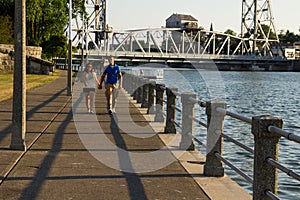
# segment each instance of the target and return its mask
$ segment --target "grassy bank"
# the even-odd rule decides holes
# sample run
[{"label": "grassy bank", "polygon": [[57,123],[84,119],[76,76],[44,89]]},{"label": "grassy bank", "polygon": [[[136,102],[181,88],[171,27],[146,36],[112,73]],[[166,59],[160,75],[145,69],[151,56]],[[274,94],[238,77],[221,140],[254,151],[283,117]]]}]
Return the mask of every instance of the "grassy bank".
[{"label": "grassy bank", "polygon": [[[59,77],[59,72],[54,72],[53,75],[45,75],[27,74],[26,77],[26,90],[30,90],[31,89],[50,82],[54,80]],[[0,74],[0,101],[10,98],[13,96],[13,74],[9,73],[10,74]]]}]

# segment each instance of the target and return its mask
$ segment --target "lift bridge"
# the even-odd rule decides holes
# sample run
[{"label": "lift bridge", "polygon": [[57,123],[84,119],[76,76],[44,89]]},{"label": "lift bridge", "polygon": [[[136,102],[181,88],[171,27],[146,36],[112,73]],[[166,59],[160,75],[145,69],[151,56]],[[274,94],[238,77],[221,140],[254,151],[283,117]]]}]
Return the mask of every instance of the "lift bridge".
[{"label": "lift bridge", "polygon": [[109,55],[115,55],[117,61],[122,61],[128,63],[141,63],[158,62],[168,64],[183,64],[187,63],[196,64],[207,63],[212,61],[223,66],[230,65],[247,66],[247,67],[255,65],[263,66],[278,65],[285,65],[288,61],[284,56],[276,30],[272,14],[270,0],[242,0],[242,9],[241,34],[236,36],[202,28],[191,28],[187,27],[179,28],[149,28],[134,30],[113,30],[106,22],[106,0],[97,0],[93,1],[87,0],[82,4],[87,15],[81,15],[77,12],[77,17],[73,19],[77,28],[72,28],[73,34],[73,46],[79,47],[79,52],[73,53],[74,59],[80,60],[82,65],[84,61],[101,59]]}]

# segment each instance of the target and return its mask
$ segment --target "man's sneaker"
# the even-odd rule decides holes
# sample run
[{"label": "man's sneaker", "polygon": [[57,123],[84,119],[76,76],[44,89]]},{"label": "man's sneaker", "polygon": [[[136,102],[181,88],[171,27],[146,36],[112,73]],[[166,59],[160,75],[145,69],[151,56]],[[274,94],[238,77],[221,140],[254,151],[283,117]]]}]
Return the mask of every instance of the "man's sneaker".
[{"label": "man's sneaker", "polygon": [[96,112],[94,110],[90,110],[90,113],[93,114]]},{"label": "man's sneaker", "polygon": [[109,109],[108,112],[110,115],[113,113],[112,109]]}]

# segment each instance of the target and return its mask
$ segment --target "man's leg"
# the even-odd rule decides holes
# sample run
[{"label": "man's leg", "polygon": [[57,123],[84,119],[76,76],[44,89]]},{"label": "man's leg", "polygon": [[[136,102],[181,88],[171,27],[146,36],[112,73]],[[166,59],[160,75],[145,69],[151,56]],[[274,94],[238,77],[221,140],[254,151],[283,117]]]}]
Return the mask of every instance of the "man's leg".
[{"label": "man's leg", "polygon": [[112,109],[114,113],[115,111],[116,104],[117,98],[119,93],[118,84],[114,84],[112,95]]},{"label": "man's leg", "polygon": [[105,93],[107,101],[107,109],[110,110],[112,109],[112,99],[113,85],[111,84],[107,84],[105,85],[106,89]]}]

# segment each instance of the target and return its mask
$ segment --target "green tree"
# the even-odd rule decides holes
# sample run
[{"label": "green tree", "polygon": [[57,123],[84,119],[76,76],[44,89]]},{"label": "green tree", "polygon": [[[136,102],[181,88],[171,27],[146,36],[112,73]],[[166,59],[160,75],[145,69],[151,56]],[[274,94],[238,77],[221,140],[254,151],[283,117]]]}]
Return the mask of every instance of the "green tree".
[{"label": "green tree", "polygon": [[68,19],[68,8],[66,2],[62,0],[27,0],[26,10],[27,12],[27,41],[28,45],[40,46],[44,41],[48,41],[52,35],[60,35],[64,34],[63,31],[67,23]]},{"label": "green tree", "polygon": [[237,34],[231,29],[227,29],[224,33],[229,35],[236,36]]},{"label": "green tree", "polygon": [[42,46],[44,54],[43,57],[43,58],[47,59],[46,58],[51,60],[54,57],[67,57],[67,42],[68,38],[66,36],[62,35],[58,36],[54,35],[55,36],[51,36],[49,40],[43,42],[41,46]]},{"label": "green tree", "polygon": [[13,44],[14,40],[13,39],[13,27],[12,29],[13,24],[10,16],[0,16],[0,23],[2,27],[1,26],[0,33],[0,43],[9,44]]},{"label": "green tree", "polygon": [[299,41],[300,41],[300,35],[296,35],[295,33],[291,32],[288,30],[287,29],[286,33],[283,33],[283,30],[279,35],[279,39],[280,37],[281,42],[288,43],[293,43]]},{"label": "green tree", "polygon": [[264,37],[264,33],[266,38],[267,37],[269,39],[276,39],[276,35],[271,28],[271,27],[265,24],[261,24],[261,29],[258,29],[257,34],[258,32],[258,37],[259,39],[263,39]]},{"label": "green tree", "polygon": [[0,16],[10,16],[13,20],[14,12],[14,0],[0,0]]}]

